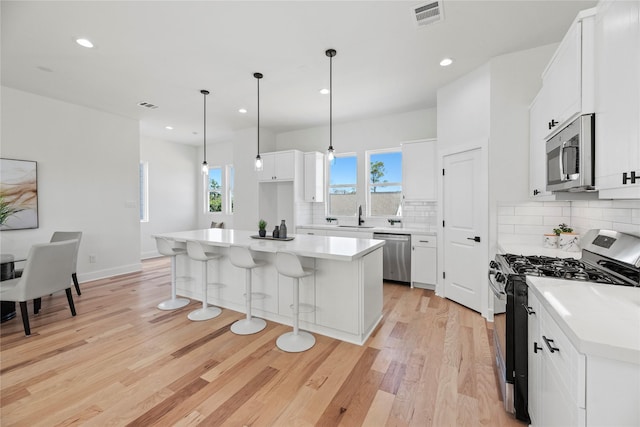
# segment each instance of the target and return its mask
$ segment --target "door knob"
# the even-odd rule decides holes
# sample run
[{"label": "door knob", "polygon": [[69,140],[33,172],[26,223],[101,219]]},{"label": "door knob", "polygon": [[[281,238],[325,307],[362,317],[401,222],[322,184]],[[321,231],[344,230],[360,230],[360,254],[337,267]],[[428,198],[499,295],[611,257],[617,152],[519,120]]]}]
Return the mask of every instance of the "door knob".
[{"label": "door knob", "polygon": [[467,240],[472,240],[476,242],[480,242],[481,240],[480,236],[476,236],[472,238],[467,238]]}]

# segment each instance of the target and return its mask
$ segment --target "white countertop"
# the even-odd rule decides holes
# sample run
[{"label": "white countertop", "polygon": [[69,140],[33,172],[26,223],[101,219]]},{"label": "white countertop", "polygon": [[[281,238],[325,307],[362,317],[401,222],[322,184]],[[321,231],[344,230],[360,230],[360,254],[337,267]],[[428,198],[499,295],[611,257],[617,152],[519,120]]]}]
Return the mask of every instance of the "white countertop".
[{"label": "white countertop", "polygon": [[562,258],[570,258],[581,259],[581,252],[571,252],[558,249],[546,248],[536,245],[528,245],[513,243],[504,243],[498,242],[498,249],[501,253],[521,255],[537,255]]},{"label": "white countertop", "polygon": [[610,285],[531,276],[526,276],[530,291],[534,292],[547,310],[580,353],[640,364],[640,288]]},{"label": "white countertop", "polygon": [[304,235],[300,234],[289,234],[288,237],[295,237],[294,240],[287,241],[254,239],[251,235],[257,235],[257,231],[253,231],[226,229],[203,229],[197,230],[169,233],[164,233],[151,236],[163,237],[178,241],[196,241],[214,246],[228,247],[232,245],[247,245],[252,250],[260,252],[269,252],[274,253],[280,250],[287,250],[302,256],[343,261],[349,261],[357,259],[383,246],[384,242],[380,240],[338,237]]},{"label": "white countertop", "polygon": [[396,234],[418,234],[435,236],[438,234],[435,232],[420,228],[414,228],[399,226],[378,227],[376,226],[370,227],[368,226],[362,227],[346,225],[326,224],[311,224],[309,225],[301,225],[297,228],[310,229],[333,230],[351,231],[370,232],[398,233]]}]

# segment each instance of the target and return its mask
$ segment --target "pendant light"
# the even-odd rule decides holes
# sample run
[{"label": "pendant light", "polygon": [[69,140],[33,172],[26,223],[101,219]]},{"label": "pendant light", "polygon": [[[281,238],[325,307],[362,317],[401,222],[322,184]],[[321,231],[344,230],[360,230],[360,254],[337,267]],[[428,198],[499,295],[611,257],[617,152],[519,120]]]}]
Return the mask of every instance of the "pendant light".
[{"label": "pendant light", "polygon": [[208,175],[208,170],[209,172],[206,153],[206,97],[209,93],[209,91],[207,90],[202,90],[199,92],[203,95],[204,101],[204,120],[203,145],[204,159],[202,165],[202,173],[206,175]]},{"label": "pendant light", "polygon": [[259,145],[260,139],[260,86],[259,81],[263,78],[263,74],[259,73],[254,73],[253,75],[257,81],[257,155],[255,161],[255,171],[263,171],[263,162],[260,155]]},{"label": "pendant light", "polygon": [[330,103],[330,120],[329,135],[330,143],[327,152],[328,159],[331,163],[335,158],[334,153],[334,149],[332,143],[332,97],[333,93],[332,88],[332,62],[333,58],[337,53],[335,49],[329,49],[324,53],[330,58],[330,83],[329,87]]}]

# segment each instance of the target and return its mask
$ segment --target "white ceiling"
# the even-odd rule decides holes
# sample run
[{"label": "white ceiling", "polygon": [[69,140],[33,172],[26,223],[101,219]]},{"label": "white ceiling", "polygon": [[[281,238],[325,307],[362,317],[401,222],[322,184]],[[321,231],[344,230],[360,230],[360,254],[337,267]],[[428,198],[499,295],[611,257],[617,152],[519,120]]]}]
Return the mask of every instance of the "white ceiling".
[{"label": "white ceiling", "polygon": [[[2,85],[140,120],[142,135],[194,145],[202,142],[203,114],[202,88],[212,92],[207,98],[207,140],[214,141],[227,137],[232,131],[256,126],[256,71],[265,74],[261,82],[261,127],[278,132],[328,124],[329,97],[317,91],[329,85],[329,60],[324,51],[330,47],[338,50],[333,62],[333,123],[436,106],[436,89],[487,62],[491,57],[560,41],[578,11],[595,5],[596,1],[444,1],[444,21],[420,28],[413,23],[412,8],[421,1],[86,1],[1,1],[1,73]],[[95,49],[82,48],[73,41],[82,36],[94,42]],[[456,59],[452,66],[443,69],[437,64],[445,55]],[[160,106],[153,111],[136,106],[141,100]],[[236,112],[241,106],[249,110],[243,115]]]}]

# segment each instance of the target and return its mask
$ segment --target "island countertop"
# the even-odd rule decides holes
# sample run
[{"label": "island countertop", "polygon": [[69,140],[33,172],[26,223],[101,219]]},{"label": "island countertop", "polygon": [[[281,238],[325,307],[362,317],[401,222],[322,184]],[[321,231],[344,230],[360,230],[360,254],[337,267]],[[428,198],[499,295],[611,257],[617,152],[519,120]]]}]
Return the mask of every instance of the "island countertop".
[{"label": "island countertop", "polygon": [[258,233],[245,230],[225,229],[201,229],[187,231],[155,234],[151,237],[162,237],[177,241],[196,241],[213,246],[226,247],[233,245],[242,245],[249,246],[252,251],[273,253],[284,250],[289,251],[301,256],[324,259],[343,261],[350,261],[360,258],[384,245],[383,240],[324,236],[317,236],[298,234],[290,234],[289,237],[294,237],[294,240],[272,240],[251,238]]}]

